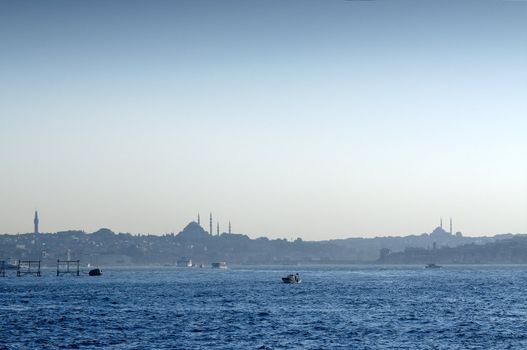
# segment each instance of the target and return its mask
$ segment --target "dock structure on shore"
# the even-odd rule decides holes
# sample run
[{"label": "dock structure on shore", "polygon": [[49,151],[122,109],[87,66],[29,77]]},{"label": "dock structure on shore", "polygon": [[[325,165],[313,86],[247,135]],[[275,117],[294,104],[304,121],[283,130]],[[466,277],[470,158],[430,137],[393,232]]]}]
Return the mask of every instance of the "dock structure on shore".
[{"label": "dock structure on shore", "polygon": [[21,276],[30,274],[39,277],[41,276],[41,261],[39,260],[20,260],[18,261],[17,270],[17,277],[21,277]]},{"label": "dock structure on shore", "polygon": [[[80,274],[80,260],[63,260],[57,259],[57,265],[56,276],[58,276],[68,274],[73,274],[77,276],[81,275]],[[70,269],[70,264],[73,268],[74,269]]]}]

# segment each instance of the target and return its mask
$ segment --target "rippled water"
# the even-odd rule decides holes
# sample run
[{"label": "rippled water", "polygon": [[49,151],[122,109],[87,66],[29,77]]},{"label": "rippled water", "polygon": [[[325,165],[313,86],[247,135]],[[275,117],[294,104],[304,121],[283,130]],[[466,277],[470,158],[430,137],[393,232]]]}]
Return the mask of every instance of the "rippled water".
[{"label": "rippled water", "polygon": [[[527,266],[483,266],[472,267],[449,266],[438,270],[427,270],[420,267],[390,267],[232,268],[228,270],[163,268],[159,269],[107,269],[101,277],[73,276],[54,277],[53,271],[44,271],[42,277],[13,277],[0,278],[1,349],[92,349],[104,347],[116,349],[189,349],[212,348],[247,349],[318,349],[322,348],[361,349],[484,349],[527,348]],[[280,277],[289,272],[299,272],[305,281],[298,285],[281,284]]]}]

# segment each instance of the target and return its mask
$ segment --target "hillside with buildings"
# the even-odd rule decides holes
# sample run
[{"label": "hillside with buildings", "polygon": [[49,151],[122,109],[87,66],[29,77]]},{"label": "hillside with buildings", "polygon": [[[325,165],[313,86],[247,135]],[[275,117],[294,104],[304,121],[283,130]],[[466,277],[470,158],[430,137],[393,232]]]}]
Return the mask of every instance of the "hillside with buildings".
[{"label": "hillside with buildings", "polygon": [[439,264],[527,264],[527,235],[511,235],[510,237],[487,243],[480,245],[475,243],[452,247],[447,246],[439,248],[426,249],[422,248],[409,247],[400,252],[394,252],[384,251],[377,262],[385,264],[426,264],[430,263]]},{"label": "hillside with buildings", "polygon": [[195,264],[209,264],[216,261],[225,261],[231,264],[326,264],[353,263],[391,263],[395,264],[426,263],[432,260],[443,263],[484,263],[497,262],[501,263],[527,261],[527,249],[523,249],[525,237],[517,235],[508,234],[491,237],[464,237],[461,232],[453,233],[450,221],[450,231],[443,230],[442,223],[430,233],[400,237],[352,238],[340,240],[318,241],[304,241],[299,238],[295,240],[259,238],[251,239],[247,235],[229,232],[210,234],[212,230],[212,220],[208,232],[197,222],[190,222],[181,232],[161,235],[143,234],[115,233],[109,229],[104,228],[92,233],[80,231],[68,231],[52,233],[39,233],[39,220],[36,212],[34,222],[35,229],[33,233],[0,235],[0,260],[11,259],[23,259],[42,260],[45,265],[54,265],[57,259],[80,259],[83,264],[100,265],[173,265],[181,259],[189,259]]}]

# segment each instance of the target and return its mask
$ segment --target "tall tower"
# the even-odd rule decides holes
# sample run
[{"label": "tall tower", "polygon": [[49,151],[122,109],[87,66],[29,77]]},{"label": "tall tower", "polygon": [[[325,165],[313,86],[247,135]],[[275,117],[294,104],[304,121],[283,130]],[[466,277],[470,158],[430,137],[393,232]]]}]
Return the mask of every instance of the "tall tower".
[{"label": "tall tower", "polygon": [[39,233],[39,224],[38,211],[35,211],[34,220],[33,219],[34,225],[34,233],[37,234]]},{"label": "tall tower", "polygon": [[213,220],[212,213],[210,213],[209,228],[210,226],[209,234],[212,235],[213,235]]},{"label": "tall tower", "polygon": [[229,221],[228,231],[230,235],[232,233],[231,228],[231,222]]},{"label": "tall tower", "polygon": [[200,215],[198,212],[197,221],[198,225],[200,225]]},{"label": "tall tower", "polygon": [[219,222],[217,222],[217,234],[219,237],[220,231]]},{"label": "tall tower", "polygon": [[450,216],[450,232],[451,236],[453,232],[452,225],[452,219]]},{"label": "tall tower", "polygon": [[443,229],[442,218],[441,216],[440,221],[440,228]]}]

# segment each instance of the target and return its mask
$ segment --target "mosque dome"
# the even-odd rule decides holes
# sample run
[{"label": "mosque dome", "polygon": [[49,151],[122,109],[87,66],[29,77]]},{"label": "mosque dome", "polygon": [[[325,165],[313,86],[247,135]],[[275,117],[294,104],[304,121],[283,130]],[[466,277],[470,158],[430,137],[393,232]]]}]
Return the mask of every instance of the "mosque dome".
[{"label": "mosque dome", "polygon": [[178,237],[190,239],[199,239],[211,237],[210,236],[197,222],[192,221],[177,235]]}]

